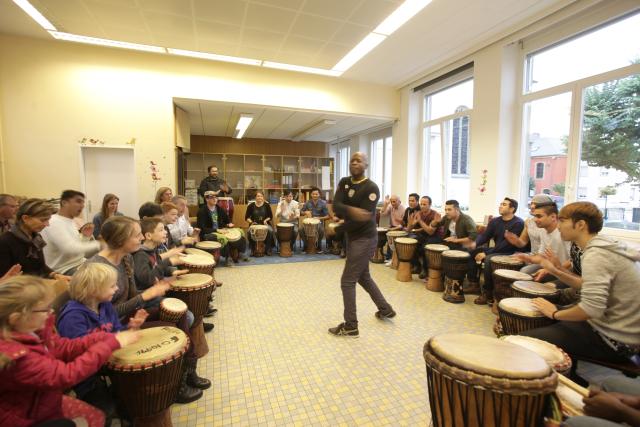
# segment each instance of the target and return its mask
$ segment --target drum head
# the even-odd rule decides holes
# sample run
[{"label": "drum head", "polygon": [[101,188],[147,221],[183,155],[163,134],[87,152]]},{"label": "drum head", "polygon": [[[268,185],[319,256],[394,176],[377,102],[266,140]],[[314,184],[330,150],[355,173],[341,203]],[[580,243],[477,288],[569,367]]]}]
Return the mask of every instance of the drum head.
[{"label": "drum head", "polygon": [[514,270],[502,269],[498,269],[494,271],[495,275],[502,277],[517,281],[532,281],[533,277],[529,274]]},{"label": "drum head", "polygon": [[154,365],[171,359],[185,350],[188,344],[188,340],[186,334],[179,329],[174,327],[165,326],[139,330],[140,340],[123,348],[114,351],[109,361],[110,365],[115,368],[119,368],[134,367],[138,368],[151,367]]},{"label": "drum head", "polygon": [[198,267],[205,267],[215,265],[215,262],[213,258],[209,256],[209,257],[202,256],[200,255],[188,254],[182,257],[185,264]]},{"label": "drum head", "polygon": [[330,222],[328,225],[328,227],[334,229],[341,225],[340,223],[334,222]]},{"label": "drum head", "polygon": [[512,288],[530,294],[545,296],[556,294],[557,290],[555,285],[551,283],[541,283],[533,281],[517,281],[512,284]]},{"label": "drum head", "polygon": [[449,247],[445,245],[439,244],[427,244],[424,249],[432,251],[441,252],[448,251],[449,249]]},{"label": "drum head", "polygon": [[187,304],[181,300],[176,298],[164,298],[159,305],[169,311],[176,312],[182,312],[187,311]]},{"label": "drum head", "polygon": [[292,223],[281,222],[283,223],[277,223],[277,227],[290,228],[294,227],[294,224]]},{"label": "drum head", "polygon": [[388,231],[388,229],[383,227],[377,227],[377,232],[379,233],[383,233]]},{"label": "drum head", "polygon": [[316,225],[320,223],[320,220],[317,218],[306,218],[303,220],[303,224],[311,224]]},{"label": "drum head", "polygon": [[401,237],[406,236],[409,234],[405,231],[399,230],[390,230],[392,231],[388,231],[387,236],[392,237]]},{"label": "drum head", "polygon": [[553,344],[535,338],[517,335],[508,335],[501,337],[501,339],[520,346],[534,352],[540,356],[552,367],[556,367],[565,364],[565,355],[562,350]]},{"label": "drum head", "polygon": [[507,312],[515,314],[526,317],[545,317],[534,305],[533,307],[532,299],[528,298],[504,298],[499,303],[499,308]]},{"label": "drum head", "polygon": [[211,250],[220,249],[222,246],[219,242],[215,241],[200,241],[202,242],[198,242],[195,244],[196,248],[197,248],[205,250]]},{"label": "drum head", "polygon": [[406,244],[410,245],[413,244],[417,244],[418,241],[416,239],[403,237],[400,237],[395,239],[395,242],[399,244]]},{"label": "drum head", "polygon": [[212,282],[212,278],[209,274],[195,273],[191,273],[178,276],[176,280],[171,284],[172,288],[182,289],[188,289],[192,288],[196,289],[204,287]]},{"label": "drum head", "polygon": [[268,226],[267,225],[255,224],[253,225],[251,225],[250,228],[253,228],[257,230],[268,230]]},{"label": "drum head", "polygon": [[533,379],[546,377],[551,373],[551,369],[543,358],[531,351],[517,345],[491,337],[468,334],[443,334],[430,338],[430,347],[434,354],[451,365],[480,374],[499,378],[522,379]]},{"label": "drum head", "polygon": [[223,229],[219,229],[218,232],[226,236],[229,241],[236,241],[240,240],[242,236],[240,231],[234,228],[227,228]]},{"label": "drum head", "polygon": [[443,258],[444,257],[451,258],[469,258],[470,256],[471,255],[467,252],[458,250],[447,250],[442,253]]},{"label": "drum head", "polygon": [[198,257],[203,257],[211,259],[213,259],[213,255],[203,250],[195,248],[186,248],[185,251],[186,254],[200,256]]},{"label": "drum head", "polygon": [[508,255],[498,255],[491,258],[491,262],[502,263],[500,264],[511,265],[524,265],[524,263],[518,259]]}]

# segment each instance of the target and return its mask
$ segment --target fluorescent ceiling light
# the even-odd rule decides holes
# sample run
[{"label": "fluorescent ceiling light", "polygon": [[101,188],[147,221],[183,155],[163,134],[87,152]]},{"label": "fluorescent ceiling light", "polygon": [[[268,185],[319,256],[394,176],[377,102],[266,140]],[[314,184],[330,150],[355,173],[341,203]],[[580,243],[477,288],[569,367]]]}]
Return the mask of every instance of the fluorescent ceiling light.
[{"label": "fluorescent ceiling light", "polygon": [[372,50],[387,37],[381,34],[370,33],[337,63],[331,70],[344,72],[357,62],[369,52]]},{"label": "fluorescent ceiling light", "polygon": [[17,5],[26,13],[40,25],[46,30],[51,31],[57,31],[56,27],[49,21],[34,7],[26,0],[13,0],[16,5]]},{"label": "fluorescent ceiling light", "polygon": [[234,138],[241,139],[247,130],[253,120],[253,116],[250,114],[240,114],[238,122],[236,126],[236,130]]},{"label": "fluorescent ceiling light", "polygon": [[166,53],[166,49],[163,47],[148,45],[125,42],[99,38],[90,37],[55,31],[48,31],[55,39],[105,46],[129,49],[137,50],[160,53]]},{"label": "fluorescent ceiling light", "polygon": [[341,75],[343,71],[334,70],[330,70],[317,68],[281,63],[268,61],[264,61],[262,65],[265,67],[277,69],[288,70],[316,74],[332,76],[337,77]]},{"label": "fluorescent ceiling light", "polygon": [[372,31],[375,33],[381,34],[389,36],[419,12],[433,0],[407,0],[400,6],[377,27]]},{"label": "fluorescent ceiling light", "polygon": [[179,49],[167,48],[168,53],[176,55],[192,57],[211,60],[243,64],[260,66],[262,62],[261,60],[246,58],[222,55],[217,54],[194,51],[186,50]]},{"label": "fluorescent ceiling light", "polygon": [[308,128],[299,133],[295,135],[290,139],[293,141],[300,141],[311,135],[317,134],[331,126],[335,125],[337,123],[336,120],[326,119],[314,124]]}]

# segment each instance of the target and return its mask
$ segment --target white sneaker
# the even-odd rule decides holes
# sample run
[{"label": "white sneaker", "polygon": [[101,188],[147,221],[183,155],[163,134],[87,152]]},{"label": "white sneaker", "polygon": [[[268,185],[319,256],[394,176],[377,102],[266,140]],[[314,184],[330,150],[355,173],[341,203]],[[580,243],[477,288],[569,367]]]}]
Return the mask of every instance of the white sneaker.
[{"label": "white sneaker", "polygon": [[391,267],[392,263],[392,261],[388,261],[383,264],[387,267]]}]

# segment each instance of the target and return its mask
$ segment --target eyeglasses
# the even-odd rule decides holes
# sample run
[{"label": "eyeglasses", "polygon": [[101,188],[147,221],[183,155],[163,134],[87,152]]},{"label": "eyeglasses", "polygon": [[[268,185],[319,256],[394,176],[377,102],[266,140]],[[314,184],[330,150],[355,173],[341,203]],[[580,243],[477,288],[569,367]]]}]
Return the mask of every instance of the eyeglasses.
[{"label": "eyeglasses", "polygon": [[31,310],[32,313],[51,313],[55,310],[51,307],[48,307],[48,308],[36,310]]},{"label": "eyeglasses", "polygon": [[204,199],[213,199],[217,197],[214,195],[208,195],[204,197],[206,198]]}]

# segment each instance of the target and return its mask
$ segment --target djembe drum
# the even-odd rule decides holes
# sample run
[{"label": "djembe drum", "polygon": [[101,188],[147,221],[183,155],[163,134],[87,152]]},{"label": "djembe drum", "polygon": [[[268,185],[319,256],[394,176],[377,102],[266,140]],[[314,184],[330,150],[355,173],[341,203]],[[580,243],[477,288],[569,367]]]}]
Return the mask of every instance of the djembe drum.
[{"label": "djembe drum", "polygon": [[386,235],[388,244],[392,251],[392,257],[391,268],[398,270],[398,259],[396,250],[394,242],[397,238],[401,237],[405,237],[409,234],[405,231],[399,230],[389,230]]},{"label": "djembe drum", "polygon": [[418,241],[416,239],[404,237],[400,237],[395,239],[394,243],[396,248],[397,255],[399,263],[396,275],[396,280],[403,282],[408,282],[412,281],[411,268],[411,261],[415,253]]},{"label": "djembe drum", "polygon": [[224,228],[217,231],[224,235],[228,240],[228,251],[229,255],[234,262],[238,262],[239,258],[239,251],[237,247],[233,243],[240,241],[242,238],[242,234],[240,230],[236,228]]},{"label": "djembe drum", "polygon": [[533,277],[531,275],[516,270],[502,269],[496,269],[492,274],[494,285],[494,299],[496,304],[491,307],[494,314],[497,314],[497,309],[496,305],[500,300],[514,296],[511,286],[515,281],[532,281]]},{"label": "djembe drum", "polygon": [[537,427],[542,425],[545,411],[551,395],[556,390],[558,379],[557,374],[550,368],[543,358],[531,351],[514,344],[489,337],[466,334],[448,334],[434,336],[425,344],[423,353],[426,364],[429,400],[433,427]]},{"label": "djembe drum", "polygon": [[426,288],[431,291],[438,292],[442,292],[444,288],[442,277],[442,252],[449,250],[448,246],[440,244],[425,244],[425,250],[428,262],[428,276],[426,284]]},{"label": "djembe drum", "polygon": [[218,197],[217,205],[224,210],[227,214],[230,222],[233,222],[234,207],[234,203],[233,198],[229,197]]},{"label": "djembe drum", "polygon": [[185,254],[196,255],[202,257],[209,258],[213,258],[215,259],[213,255],[210,253],[200,249],[194,248],[186,248],[184,251]]},{"label": "djembe drum", "polygon": [[269,226],[260,224],[256,224],[249,227],[249,233],[254,241],[255,243],[254,250],[252,255],[255,257],[264,257],[266,248],[265,242],[268,235]]},{"label": "djembe drum", "polygon": [[182,300],[175,298],[163,298],[160,303],[160,307],[159,312],[160,320],[171,323],[177,323],[182,316],[187,312],[188,308],[186,304]]},{"label": "djembe drum", "polygon": [[550,367],[560,374],[569,375],[572,365],[571,357],[560,348],[548,342],[531,337],[519,335],[506,335],[499,338],[506,341],[523,347],[534,352],[542,357],[547,362]]},{"label": "djembe drum", "polygon": [[198,273],[213,276],[215,264],[215,260],[211,257],[207,257],[199,255],[189,254],[182,256],[182,259],[184,263],[184,269],[190,270],[189,273]]},{"label": "djembe drum", "polygon": [[316,246],[318,242],[318,228],[321,221],[317,218],[305,218],[303,221],[303,225],[305,236],[305,252],[308,254],[313,254],[317,253]]},{"label": "djembe drum", "polygon": [[384,263],[385,261],[384,247],[387,242],[387,237],[386,237],[388,230],[387,228],[377,227],[377,246],[374,255],[370,260],[373,263]]},{"label": "djembe drum", "polygon": [[341,242],[335,239],[337,232],[338,227],[342,225],[341,223],[327,221],[325,224],[325,236],[327,243],[331,238],[331,247],[326,248],[334,255],[340,255],[340,248]]},{"label": "djembe drum", "polygon": [[445,301],[455,303],[463,303],[465,299],[463,291],[463,282],[468,270],[468,263],[470,258],[470,254],[466,252],[458,250],[447,250],[442,252],[442,265],[445,278],[445,289],[442,297]]},{"label": "djembe drum", "polygon": [[293,239],[294,235],[294,224],[290,223],[277,223],[277,237],[279,242],[280,250],[280,257],[292,257],[292,248],[291,243]]},{"label": "djembe drum", "polygon": [[504,298],[498,304],[498,312],[499,320],[501,325],[502,333],[506,335],[516,335],[528,330],[548,326],[556,322],[547,317],[534,306],[531,299],[527,298]]},{"label": "djembe drum", "polygon": [[492,274],[496,270],[501,269],[514,270],[519,271],[525,264],[521,261],[514,257],[510,255],[497,255],[490,258],[490,266]]},{"label": "djembe drum", "polygon": [[204,333],[203,324],[203,316],[207,313],[211,294],[215,288],[213,280],[210,275],[193,273],[178,276],[176,280],[171,283],[171,287],[167,293],[167,296],[179,299],[186,303],[188,308],[194,314],[194,321],[190,330],[193,341],[195,356],[201,357],[207,354],[209,350]]},{"label": "djembe drum", "polygon": [[[220,242],[214,241],[203,241],[195,243],[195,248],[203,251],[213,256],[217,265],[221,254],[221,250],[222,246]],[[186,249],[185,252],[189,253]]]},{"label": "djembe drum", "polygon": [[541,297],[553,303],[557,303],[559,299],[560,293],[552,282],[546,283],[541,283],[533,281],[516,281],[511,284],[512,292],[514,297],[533,298]]},{"label": "djembe drum", "polygon": [[119,403],[133,420],[135,426],[168,427],[172,426],[170,411],[170,407],[174,402],[177,395],[181,380],[183,357],[189,345],[189,339],[181,330],[174,327],[165,326],[139,330],[141,337],[139,341],[114,351],[111,357],[105,366]]}]

